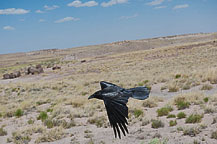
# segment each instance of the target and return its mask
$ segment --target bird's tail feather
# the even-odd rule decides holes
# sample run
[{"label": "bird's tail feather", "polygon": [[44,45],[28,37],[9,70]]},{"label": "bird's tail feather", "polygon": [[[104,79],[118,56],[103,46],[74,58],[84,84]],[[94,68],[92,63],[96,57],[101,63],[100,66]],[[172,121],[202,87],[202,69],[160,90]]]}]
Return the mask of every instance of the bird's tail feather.
[{"label": "bird's tail feather", "polygon": [[139,87],[128,89],[126,90],[132,93],[131,97],[136,99],[143,100],[149,97],[150,90],[146,87],[145,86],[143,87]]}]

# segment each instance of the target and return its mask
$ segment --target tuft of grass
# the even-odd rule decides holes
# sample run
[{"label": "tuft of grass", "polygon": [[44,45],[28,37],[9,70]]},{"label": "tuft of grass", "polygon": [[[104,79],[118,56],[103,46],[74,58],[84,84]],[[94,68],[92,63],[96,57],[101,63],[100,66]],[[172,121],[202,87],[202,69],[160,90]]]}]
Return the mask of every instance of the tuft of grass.
[{"label": "tuft of grass", "polygon": [[55,128],[54,128],[50,130],[43,133],[43,135],[42,135],[36,139],[35,143],[50,142],[56,141],[61,139],[65,137],[66,135],[67,134],[63,132],[63,128],[59,127]]},{"label": "tuft of grass", "polygon": [[201,90],[210,90],[214,87],[213,86],[208,84],[204,84],[201,88]]},{"label": "tuft of grass", "polygon": [[206,97],[203,99],[206,104],[209,100],[209,99],[210,98]]},{"label": "tuft of grass", "polygon": [[53,121],[51,119],[47,119],[45,120],[44,121],[44,125],[48,127],[46,128],[53,128],[54,126]]},{"label": "tuft of grass", "polygon": [[169,123],[170,127],[177,125],[177,121],[175,120],[170,120]]},{"label": "tuft of grass", "polygon": [[101,116],[102,117],[96,117],[88,120],[88,121],[90,124],[94,124],[98,127],[102,127],[105,122],[105,117]]},{"label": "tuft of grass", "polygon": [[188,128],[184,129],[183,134],[184,135],[188,135],[192,137],[193,137],[200,133],[202,131],[197,127],[190,127],[192,128]]},{"label": "tuft of grass", "polygon": [[177,127],[177,131],[183,131],[184,130],[183,127]]},{"label": "tuft of grass", "polygon": [[191,114],[186,120],[185,122],[188,123],[200,123],[203,117],[203,115],[195,114]]},{"label": "tuft of grass", "polygon": [[153,100],[148,99],[143,102],[143,106],[146,107],[150,108],[157,107],[158,106],[156,102]]},{"label": "tuft of grass", "polygon": [[51,108],[47,109],[47,112],[53,112],[53,109],[49,109]]},{"label": "tuft of grass", "polygon": [[43,121],[47,119],[48,117],[47,113],[43,111],[41,112],[40,113],[37,119]]},{"label": "tuft of grass", "polygon": [[148,143],[149,144],[167,144],[168,140],[167,139],[161,140],[158,138],[153,138],[155,139],[151,139]]},{"label": "tuft of grass", "polygon": [[141,115],[141,116],[145,113],[143,111],[139,109],[135,109],[134,111],[134,115],[136,119],[137,118]]},{"label": "tuft of grass", "polygon": [[166,117],[169,118],[176,118],[176,115],[172,114],[170,114]]},{"label": "tuft of grass", "polygon": [[21,109],[17,109],[14,115],[17,117],[21,117],[23,115],[23,111]]},{"label": "tuft of grass", "polygon": [[33,119],[29,119],[28,122],[28,124],[34,124],[34,120]]},{"label": "tuft of grass", "polygon": [[152,126],[151,124],[152,128],[156,129],[162,127],[164,127],[164,123],[160,120],[151,120],[152,122]]},{"label": "tuft of grass", "polygon": [[211,137],[213,139],[217,139],[217,129],[216,131],[212,132]]},{"label": "tuft of grass", "polygon": [[178,119],[181,119],[186,117],[186,114],[183,112],[179,112],[177,115]]},{"label": "tuft of grass", "polygon": [[185,101],[185,99],[181,98],[177,98],[179,99],[176,99],[175,103],[178,109],[178,110],[182,110],[188,108],[189,108],[190,104],[189,102]]},{"label": "tuft of grass", "polygon": [[170,106],[165,106],[167,107],[163,107],[157,110],[158,117],[159,116],[167,116],[169,113],[170,112],[174,109]]},{"label": "tuft of grass", "polygon": [[215,113],[216,111],[216,107],[212,106],[208,105],[210,106],[205,106],[204,111],[205,114],[211,113]]},{"label": "tuft of grass", "polygon": [[31,139],[29,135],[24,135],[20,133],[16,132],[13,132],[12,135],[13,142],[16,144],[21,144],[28,143],[32,140]]},{"label": "tuft of grass", "polygon": [[2,126],[0,129],[0,136],[4,136],[7,135],[7,131],[4,130]]}]

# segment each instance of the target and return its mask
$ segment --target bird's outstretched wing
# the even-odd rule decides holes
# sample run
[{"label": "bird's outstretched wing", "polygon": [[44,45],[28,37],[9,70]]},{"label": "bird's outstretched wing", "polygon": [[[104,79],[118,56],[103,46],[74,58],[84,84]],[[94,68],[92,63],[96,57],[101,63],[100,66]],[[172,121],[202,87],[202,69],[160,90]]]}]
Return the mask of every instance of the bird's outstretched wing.
[{"label": "bird's outstretched wing", "polygon": [[112,86],[116,86],[116,85],[108,82],[102,81],[101,80],[100,85],[102,90],[108,87]]},{"label": "bird's outstretched wing", "polygon": [[128,125],[127,119],[125,118],[128,118],[128,106],[127,108],[126,104],[128,101],[128,97],[119,96],[118,92],[116,97],[108,97],[104,98],[105,108],[106,106],[107,113],[110,123],[110,124],[113,128],[115,136],[116,139],[117,135],[117,132],[120,139],[121,137],[120,128],[125,137],[126,133],[125,132],[129,133],[128,132],[128,130],[126,124]]}]

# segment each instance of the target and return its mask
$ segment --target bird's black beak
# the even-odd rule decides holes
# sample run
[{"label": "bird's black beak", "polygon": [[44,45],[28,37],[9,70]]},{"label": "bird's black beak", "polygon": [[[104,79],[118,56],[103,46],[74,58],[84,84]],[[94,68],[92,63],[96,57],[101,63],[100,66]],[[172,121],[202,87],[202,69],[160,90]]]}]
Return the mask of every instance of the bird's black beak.
[{"label": "bird's black beak", "polygon": [[95,94],[94,94],[90,96],[87,98],[90,99],[95,98]]}]

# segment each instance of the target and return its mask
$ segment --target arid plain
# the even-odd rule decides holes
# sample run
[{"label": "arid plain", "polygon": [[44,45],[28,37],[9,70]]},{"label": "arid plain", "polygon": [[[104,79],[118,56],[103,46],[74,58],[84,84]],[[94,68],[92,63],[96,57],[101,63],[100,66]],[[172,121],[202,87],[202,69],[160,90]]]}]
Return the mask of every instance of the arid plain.
[{"label": "arid plain", "polygon": [[[23,53],[5,54],[0,56],[0,143],[4,144],[8,143],[23,144],[43,143],[62,144],[129,144],[217,144],[217,33],[199,33],[138,40],[117,42],[99,45],[66,49],[61,50],[57,49],[45,50]],[[151,89],[150,97],[143,101],[130,99],[128,103],[129,113],[128,125],[129,133],[127,136],[122,136],[122,139],[114,138],[113,131],[109,124],[106,111],[103,102],[98,100],[87,100],[88,96],[100,89],[99,81],[108,81],[123,87],[128,88],[145,85]],[[39,74],[29,75],[25,74],[26,69],[30,66],[35,66],[39,63],[43,68],[45,72]],[[13,79],[2,79],[3,74],[15,71],[21,71],[21,77]],[[52,70],[52,66],[58,66],[62,69]]]}]

